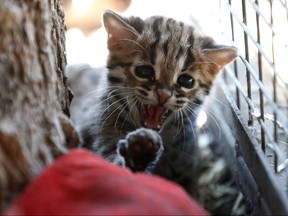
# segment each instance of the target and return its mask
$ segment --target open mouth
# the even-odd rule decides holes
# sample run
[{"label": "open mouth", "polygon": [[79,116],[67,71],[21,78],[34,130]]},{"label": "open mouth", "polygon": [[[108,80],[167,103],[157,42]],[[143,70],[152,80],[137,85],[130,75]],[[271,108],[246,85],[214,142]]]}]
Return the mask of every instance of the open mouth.
[{"label": "open mouth", "polygon": [[167,117],[171,111],[168,111],[170,110],[166,108],[161,106],[147,105],[149,104],[141,105],[140,104],[138,105],[140,114],[141,114],[142,124],[144,127],[152,129],[158,131],[161,127],[164,121]]}]

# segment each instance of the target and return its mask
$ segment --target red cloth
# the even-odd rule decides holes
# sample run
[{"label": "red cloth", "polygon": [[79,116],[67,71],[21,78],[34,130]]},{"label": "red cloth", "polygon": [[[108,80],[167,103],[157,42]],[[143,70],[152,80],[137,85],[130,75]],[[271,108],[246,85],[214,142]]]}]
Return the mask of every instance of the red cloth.
[{"label": "red cloth", "polygon": [[138,173],[135,174],[126,169],[115,166],[105,161],[89,151],[81,150],[75,150],[55,161],[53,165],[45,169],[41,175],[31,183],[28,187],[10,207],[6,210],[5,215],[17,214],[28,215],[36,214],[41,215],[130,215],[140,214],[161,215],[206,215],[208,214],[177,185],[159,177]]}]

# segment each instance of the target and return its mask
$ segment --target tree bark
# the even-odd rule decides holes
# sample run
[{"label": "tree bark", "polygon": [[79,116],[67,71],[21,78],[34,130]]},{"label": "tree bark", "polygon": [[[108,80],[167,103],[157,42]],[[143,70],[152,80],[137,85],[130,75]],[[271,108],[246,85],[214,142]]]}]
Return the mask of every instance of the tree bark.
[{"label": "tree bark", "polygon": [[69,100],[66,76],[64,72],[66,67],[64,14],[61,1],[57,0],[0,0],[0,123],[0,212],[18,194],[33,177],[37,176],[45,166],[53,162],[56,157],[67,152],[67,149],[77,146],[79,141],[78,136],[69,119]]}]

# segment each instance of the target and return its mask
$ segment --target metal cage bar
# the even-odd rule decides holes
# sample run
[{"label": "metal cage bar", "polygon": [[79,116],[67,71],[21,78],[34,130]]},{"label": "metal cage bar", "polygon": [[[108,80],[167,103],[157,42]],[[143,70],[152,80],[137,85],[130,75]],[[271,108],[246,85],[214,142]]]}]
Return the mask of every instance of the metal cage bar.
[{"label": "metal cage bar", "polygon": [[[277,205],[264,190],[277,192],[272,196],[279,198],[281,213],[288,214],[288,106],[288,77],[287,73],[288,63],[288,15],[287,0],[219,0],[220,4],[220,22],[222,22],[222,32],[226,39],[233,45],[239,48],[239,59],[235,62],[225,69],[223,79],[227,86],[222,88],[230,91],[222,90],[233,97],[226,96],[228,103],[233,104],[232,98],[237,106],[232,109],[236,114],[231,114],[231,122],[236,121],[244,121],[242,130],[249,134],[247,138],[251,140],[251,144],[241,143],[245,141],[240,136],[229,140],[234,140],[238,144],[234,146],[236,153],[233,157],[236,157],[235,163],[240,163],[242,157],[245,164],[235,166],[244,171],[246,166],[250,173],[243,179],[252,179],[247,177],[251,175],[255,181],[248,186],[253,188],[254,183],[259,190],[261,195],[255,195],[257,200],[261,200],[261,207],[266,206],[262,212],[268,212],[273,213],[278,212],[271,203]],[[232,128],[231,134],[243,134],[243,132],[233,131],[242,127],[233,125],[228,122],[229,127]],[[264,168],[254,167],[253,161]],[[256,154],[251,154],[250,150],[255,149]],[[266,180],[260,180],[262,175]],[[258,152],[258,146],[262,151]],[[245,192],[245,188],[242,184],[242,188]],[[233,120],[234,117],[239,120]],[[255,200],[251,203],[257,203]]]},{"label": "metal cage bar", "polygon": [[[257,1],[253,2],[250,0],[249,1],[255,10],[256,19],[257,39],[255,39],[247,24],[246,0],[242,0],[242,21],[233,8],[232,1],[224,1],[224,2],[229,10],[231,23],[232,40],[235,40],[234,25],[233,19],[236,19],[243,30],[244,36],[244,42],[245,52],[244,56],[240,54],[240,58],[245,66],[247,82],[246,80],[247,96],[251,99],[252,103],[247,103],[249,115],[248,121],[248,125],[251,125],[251,119],[255,119],[255,112],[259,107],[260,119],[265,123],[265,109],[264,98],[266,101],[266,106],[269,106],[273,113],[273,134],[274,142],[278,144],[278,130],[279,126],[278,121],[279,116],[283,121],[284,119],[283,125],[287,125],[287,117],[279,110],[278,95],[277,91],[278,85],[282,84],[287,91],[287,85],[275,68],[275,53],[274,47],[275,33],[273,29],[273,1],[269,0],[270,6],[270,23],[265,19],[258,6],[259,2]],[[263,19],[270,29],[272,38],[271,45],[272,59],[270,59],[261,45],[261,34],[259,20],[261,17]],[[267,86],[263,84],[263,71],[262,67],[263,65],[262,58],[264,58],[270,67],[270,70],[272,74],[272,95],[267,91]],[[255,66],[250,63],[250,58],[249,54],[250,46],[248,38],[257,49],[257,65],[258,75],[255,69]],[[251,90],[252,86],[251,81],[251,77],[259,90],[259,105],[255,106],[255,102],[252,98],[252,94]],[[266,151],[266,144],[264,130],[261,125],[261,145],[264,152]],[[240,102],[239,97],[239,86],[236,91],[236,99],[238,107]],[[238,67],[234,65],[234,70],[237,78],[239,76]],[[275,154],[275,170],[277,173],[277,154]],[[287,135],[287,131],[284,126],[286,137]],[[237,46],[235,41],[232,42]],[[282,96],[287,98],[287,95]],[[258,107],[255,109],[252,107]]]}]

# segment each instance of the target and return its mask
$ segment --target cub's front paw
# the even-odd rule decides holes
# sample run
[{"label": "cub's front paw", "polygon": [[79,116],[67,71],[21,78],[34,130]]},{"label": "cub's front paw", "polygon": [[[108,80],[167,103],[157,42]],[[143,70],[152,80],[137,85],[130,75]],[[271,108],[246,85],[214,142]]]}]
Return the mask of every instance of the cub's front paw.
[{"label": "cub's front paw", "polygon": [[140,171],[151,172],[157,161],[161,155],[163,151],[163,145],[162,140],[158,133],[150,129],[141,128],[129,133],[128,133],[126,137],[117,143],[118,153],[124,158],[126,167],[130,168],[134,171]]}]

